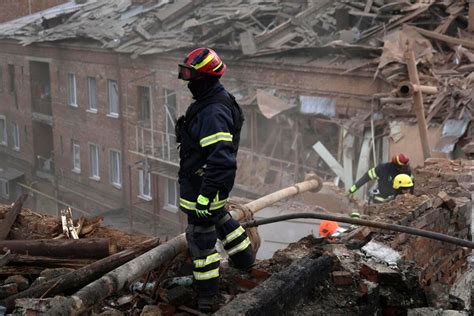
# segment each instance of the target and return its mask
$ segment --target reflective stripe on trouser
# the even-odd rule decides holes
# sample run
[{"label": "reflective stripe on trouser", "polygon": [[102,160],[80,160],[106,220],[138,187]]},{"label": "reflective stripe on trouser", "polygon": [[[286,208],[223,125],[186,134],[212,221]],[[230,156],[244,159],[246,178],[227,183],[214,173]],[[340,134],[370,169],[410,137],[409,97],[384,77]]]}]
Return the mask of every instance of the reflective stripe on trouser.
[{"label": "reflective stripe on trouser", "polygon": [[232,262],[235,267],[240,269],[245,270],[252,266],[255,261],[250,241],[244,229],[238,222],[233,219],[229,219],[228,221],[224,223],[220,226],[216,228],[217,230],[218,238],[222,241],[225,250],[229,256]]},{"label": "reflective stripe on trouser", "polygon": [[382,203],[385,201],[385,197],[384,199],[383,197],[379,195],[375,195],[373,198],[375,203]]},{"label": "reflective stripe on trouser", "polygon": [[217,233],[212,223],[204,222],[201,226],[196,220],[193,224],[189,224],[186,233],[186,238],[188,243],[188,247],[192,257],[194,266],[193,273],[199,296],[210,296],[215,295],[218,291],[219,266],[221,257],[220,256],[215,249],[215,244],[217,240]]},{"label": "reflective stripe on trouser", "polygon": [[[180,206],[185,209],[187,210],[194,211],[196,210],[196,202],[189,201],[183,198],[180,198]],[[221,200],[216,200],[216,199],[211,202],[210,207],[209,209],[212,211],[217,210],[225,206],[227,199]]]}]

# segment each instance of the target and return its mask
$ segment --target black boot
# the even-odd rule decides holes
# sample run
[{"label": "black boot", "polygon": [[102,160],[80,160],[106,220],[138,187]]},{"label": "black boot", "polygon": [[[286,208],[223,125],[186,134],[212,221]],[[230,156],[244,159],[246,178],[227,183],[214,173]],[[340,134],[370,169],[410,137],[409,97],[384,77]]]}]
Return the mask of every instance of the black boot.
[{"label": "black boot", "polygon": [[205,297],[199,297],[198,300],[198,310],[204,313],[209,313],[213,312],[213,306],[214,302],[213,298],[208,296],[203,296]]}]

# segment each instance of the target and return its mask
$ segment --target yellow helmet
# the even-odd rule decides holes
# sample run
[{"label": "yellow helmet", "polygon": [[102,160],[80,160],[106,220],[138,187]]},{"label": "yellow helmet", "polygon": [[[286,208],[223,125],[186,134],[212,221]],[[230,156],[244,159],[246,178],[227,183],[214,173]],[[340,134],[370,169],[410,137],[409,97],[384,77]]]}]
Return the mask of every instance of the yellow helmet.
[{"label": "yellow helmet", "polygon": [[393,188],[397,190],[397,189],[402,188],[410,188],[414,186],[411,176],[410,176],[406,174],[400,174],[396,176],[393,181]]}]

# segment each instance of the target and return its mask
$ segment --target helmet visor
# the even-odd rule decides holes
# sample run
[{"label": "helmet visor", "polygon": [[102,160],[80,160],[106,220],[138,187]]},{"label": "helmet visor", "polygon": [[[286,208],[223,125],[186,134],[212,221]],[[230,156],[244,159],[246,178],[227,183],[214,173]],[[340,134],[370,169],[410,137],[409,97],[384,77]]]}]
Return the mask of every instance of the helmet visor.
[{"label": "helmet visor", "polygon": [[201,76],[197,71],[197,70],[190,66],[182,64],[179,64],[178,67],[178,78],[184,80],[188,81],[194,79],[195,79]]}]

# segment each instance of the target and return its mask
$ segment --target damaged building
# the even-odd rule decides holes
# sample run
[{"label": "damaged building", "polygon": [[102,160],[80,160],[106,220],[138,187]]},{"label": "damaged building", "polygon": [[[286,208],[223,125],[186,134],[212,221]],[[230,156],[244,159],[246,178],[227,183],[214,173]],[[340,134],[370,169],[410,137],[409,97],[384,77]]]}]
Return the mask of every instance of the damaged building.
[{"label": "damaged building", "polygon": [[[0,19],[0,123],[0,202],[10,204],[27,192],[29,197],[8,239],[49,239],[60,235],[62,210],[69,207],[76,216],[96,219],[71,225],[90,227],[79,238],[117,237],[113,233],[100,231],[100,219],[135,233],[158,236],[162,245],[185,230],[186,216],[179,211],[178,154],[174,124],[192,101],[186,85],[177,78],[177,66],[191,48],[203,46],[215,48],[229,68],[221,82],[235,96],[245,114],[238,157],[238,170],[233,195],[238,206],[304,180],[307,173],[315,172],[325,184],[318,192],[302,192],[294,204],[282,201],[257,214],[256,219],[297,212],[314,212],[317,204],[329,213],[346,214],[359,209],[364,218],[419,228],[470,240],[473,141],[474,59],[474,2],[466,0],[414,1],[362,0],[354,1],[160,0],[44,1],[40,6],[13,6]],[[222,280],[226,299],[219,308],[222,315],[272,313],[325,314],[325,307],[337,314],[399,314],[436,313],[434,309],[470,311],[469,249],[424,238],[359,226],[334,243],[316,237],[319,220],[288,221],[259,228],[262,241],[257,275],[249,278],[229,269]],[[185,285],[161,286],[162,278],[181,277],[190,271],[184,259],[163,272],[161,265],[153,268],[141,285],[152,284],[153,293],[119,293],[100,307],[78,294],[87,310],[94,304],[96,313],[112,307],[126,313],[159,302],[161,313],[192,313],[194,296]],[[415,169],[416,196],[397,199],[381,206],[363,205],[368,187],[357,191],[355,200],[344,195],[353,183],[373,166],[400,152],[406,153]],[[18,310],[44,312],[50,301],[17,301]],[[74,262],[57,261],[52,265],[78,269],[89,266],[93,258],[86,257]],[[45,295],[73,294],[98,277],[85,283]],[[396,254],[397,260],[389,262],[370,247]],[[48,230],[28,222],[41,217],[48,218]],[[6,266],[0,276],[10,276],[19,271]],[[302,298],[285,297],[285,293],[302,290]],[[141,237],[129,235],[120,242],[117,250],[131,249],[131,244],[120,245],[124,239]],[[35,277],[41,274],[44,266],[26,271]],[[302,284],[280,284],[292,276]],[[28,258],[20,258],[9,265],[26,264]],[[21,233],[24,228],[39,232],[33,236]],[[292,275],[292,266],[308,267]],[[26,209],[47,212],[51,217],[34,213]],[[270,280],[271,287],[260,286]]]},{"label": "damaged building", "polygon": [[177,79],[176,68],[188,48],[203,45],[217,48],[230,68],[222,82],[237,98],[246,114],[239,156],[236,196],[256,197],[300,180],[307,171],[315,170],[327,180],[335,179],[347,188],[371,166],[398,152],[408,152],[414,166],[422,164],[424,157],[420,147],[410,88],[405,63],[406,40],[411,38],[421,83],[439,92],[424,95],[427,133],[433,156],[457,158],[471,156],[472,47],[467,2],[422,2],[410,5],[375,2],[320,1],[313,3],[282,2],[270,3],[261,2],[143,1],[70,1],[57,6],[1,25],[2,51],[2,141],[3,169],[16,171],[1,175],[3,197],[12,202],[21,190],[36,191],[37,208],[54,209],[66,205],[88,214],[121,214],[128,217],[130,228],[145,221],[152,224],[141,228],[154,233],[168,229],[170,235],[182,231],[184,219],[179,215],[176,177],[178,161],[174,130],[176,120],[186,109],[190,101],[189,93]]}]

